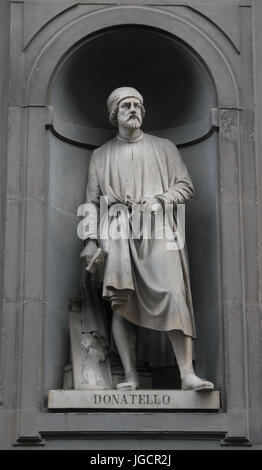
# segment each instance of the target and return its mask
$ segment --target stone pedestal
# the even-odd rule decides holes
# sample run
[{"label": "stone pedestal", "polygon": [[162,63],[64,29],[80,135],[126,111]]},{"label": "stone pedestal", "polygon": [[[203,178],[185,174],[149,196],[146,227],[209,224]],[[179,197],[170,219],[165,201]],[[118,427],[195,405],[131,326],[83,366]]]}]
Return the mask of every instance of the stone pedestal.
[{"label": "stone pedestal", "polygon": [[213,410],[220,410],[220,391],[201,392],[177,390],[132,390],[128,391],[108,390],[50,390],[48,397],[48,407],[50,410],[91,409],[107,409],[120,410],[124,409],[135,410]]}]

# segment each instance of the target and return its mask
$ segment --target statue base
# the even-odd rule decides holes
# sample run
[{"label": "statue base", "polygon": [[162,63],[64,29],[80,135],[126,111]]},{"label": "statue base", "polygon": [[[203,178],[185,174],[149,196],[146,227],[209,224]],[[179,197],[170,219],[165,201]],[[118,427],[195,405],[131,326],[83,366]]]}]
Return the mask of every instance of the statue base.
[{"label": "statue base", "polygon": [[89,410],[144,410],[220,410],[220,391],[194,391],[172,390],[168,390],[132,390],[128,391],[110,390],[50,390],[48,396],[48,408],[51,410],[78,410],[82,409]]}]

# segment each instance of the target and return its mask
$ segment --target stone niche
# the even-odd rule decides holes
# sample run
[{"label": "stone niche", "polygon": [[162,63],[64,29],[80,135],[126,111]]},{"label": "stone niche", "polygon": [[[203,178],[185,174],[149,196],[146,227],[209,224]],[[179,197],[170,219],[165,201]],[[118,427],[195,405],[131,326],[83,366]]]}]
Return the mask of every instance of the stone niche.
[{"label": "stone niche", "polygon": [[[212,126],[212,109],[217,107],[216,89],[210,73],[199,56],[187,45],[177,38],[154,28],[130,25],[106,29],[87,38],[71,51],[57,69],[50,88],[50,105],[53,111],[53,126],[59,134],[78,142],[94,145],[100,145],[113,136],[115,132],[109,122],[105,103],[108,95],[115,88],[124,84],[136,87],[144,96],[146,112],[143,128],[146,132],[168,138],[178,144],[186,144],[207,134]],[[76,216],[77,208],[84,200],[88,164],[91,151],[68,144],[50,135],[48,237],[47,294],[47,332],[46,389],[61,388],[63,369],[68,360],[69,352],[67,307],[69,295],[77,293],[79,289],[79,254],[81,245],[76,234],[76,227],[79,220]],[[219,346],[222,340],[222,323],[219,305],[218,278],[219,278],[217,221],[219,214],[217,207],[218,195],[218,173],[217,136],[214,134],[202,142],[181,148],[181,152],[195,186],[195,196],[187,206],[186,219],[187,239],[193,296],[198,337],[195,350],[196,366],[200,375],[209,377],[214,382],[217,389],[223,389],[222,356]],[[160,368],[156,366],[151,371],[154,388],[181,388],[177,368]],[[154,350],[162,335],[148,331],[148,348]]]}]

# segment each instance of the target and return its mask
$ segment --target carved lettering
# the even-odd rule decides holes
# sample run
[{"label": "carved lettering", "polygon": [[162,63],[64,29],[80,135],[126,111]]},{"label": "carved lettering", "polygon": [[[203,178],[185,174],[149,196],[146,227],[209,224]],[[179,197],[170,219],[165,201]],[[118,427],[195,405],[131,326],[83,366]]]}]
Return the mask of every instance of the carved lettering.
[{"label": "carved lettering", "polygon": [[139,404],[145,404],[145,395],[139,395]]},{"label": "carved lettering", "polygon": [[105,404],[110,404],[111,402],[111,396],[109,394],[105,394],[107,395],[104,395],[103,400]]},{"label": "carved lettering", "polygon": [[168,395],[163,395],[162,400],[163,404],[168,405],[170,402],[170,396]]},{"label": "carved lettering", "polygon": [[113,394],[108,393],[102,394],[94,393],[94,405],[103,405],[107,406],[114,405],[126,405],[130,406],[141,405],[149,406],[154,405],[163,405],[168,406],[171,401],[170,395],[166,394],[152,394],[136,393],[138,394],[130,393],[122,393],[124,394],[112,393]]},{"label": "carved lettering", "polygon": [[161,403],[157,394],[154,394],[154,404],[156,404],[160,405]]},{"label": "carved lettering", "polygon": [[137,396],[136,394],[132,394],[131,396],[132,400],[132,404],[134,404],[134,401]]},{"label": "carved lettering", "polygon": [[119,404],[119,396],[117,396],[113,394],[112,397],[112,401],[113,403],[116,402],[114,403]]},{"label": "carved lettering", "polygon": [[100,404],[101,402],[101,395],[95,394],[94,397],[94,403],[96,404]]},{"label": "carved lettering", "polygon": [[147,398],[146,403],[148,405],[152,405],[154,402],[151,400],[149,399],[151,398],[150,395],[146,395]]},{"label": "carved lettering", "polygon": [[128,403],[127,399],[125,395],[122,396],[121,404],[128,404]]}]

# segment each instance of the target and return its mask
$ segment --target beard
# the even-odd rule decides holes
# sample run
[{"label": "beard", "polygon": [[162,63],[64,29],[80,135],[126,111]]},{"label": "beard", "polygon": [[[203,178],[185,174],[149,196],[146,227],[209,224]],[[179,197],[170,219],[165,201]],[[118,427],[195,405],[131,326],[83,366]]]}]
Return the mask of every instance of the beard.
[{"label": "beard", "polygon": [[141,125],[141,121],[138,116],[124,117],[120,115],[119,117],[118,115],[118,123],[122,126],[128,128],[138,129]]}]

